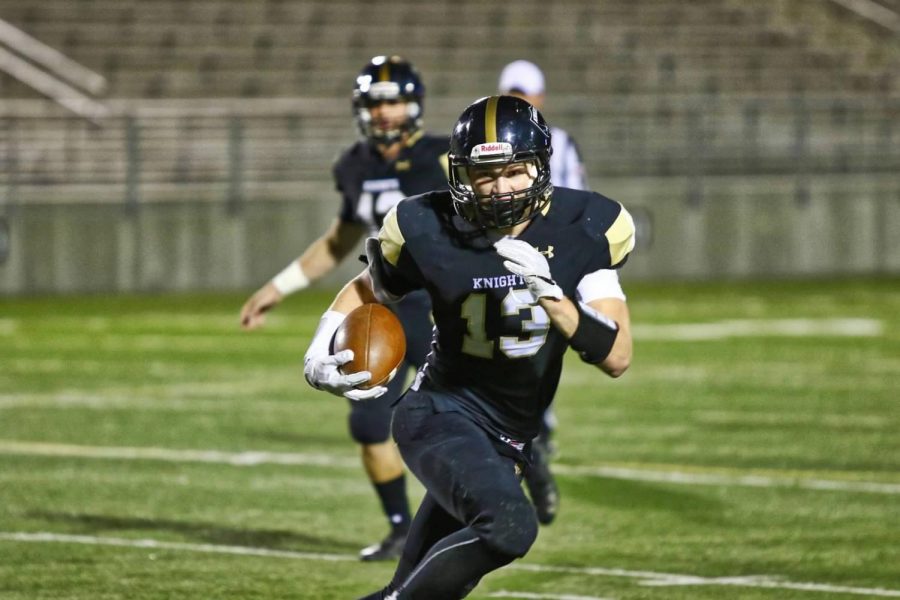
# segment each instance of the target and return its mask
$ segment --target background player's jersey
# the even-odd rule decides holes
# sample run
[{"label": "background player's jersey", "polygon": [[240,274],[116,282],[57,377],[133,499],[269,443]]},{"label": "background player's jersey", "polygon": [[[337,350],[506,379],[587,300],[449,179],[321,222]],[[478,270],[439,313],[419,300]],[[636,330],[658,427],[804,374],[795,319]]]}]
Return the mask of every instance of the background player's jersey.
[{"label": "background player's jersey", "polygon": [[[402,201],[386,218],[379,236],[382,251],[383,285],[391,294],[400,295],[423,286],[430,294],[436,327],[435,346],[419,379],[422,386],[444,391],[454,398],[454,404],[438,410],[462,410],[499,435],[523,441],[532,439],[538,432],[539,419],[556,391],[567,341],[551,324],[547,313],[534,302],[523,279],[510,273],[484,233],[470,226],[454,213],[449,192],[434,192]],[[554,278],[568,297],[575,298],[578,284],[584,276],[598,270],[622,264],[633,245],[634,226],[621,204],[596,194],[557,187],[549,206],[517,238],[528,242],[546,256]]]},{"label": "background player's jersey", "polygon": [[388,162],[366,141],[359,141],[341,155],[333,166],[333,175],[337,189],[342,194],[341,221],[363,224],[373,236],[377,234],[385,215],[397,202],[406,197],[448,187],[446,167],[449,137],[424,134],[420,131],[413,135],[403,148],[396,160]]}]

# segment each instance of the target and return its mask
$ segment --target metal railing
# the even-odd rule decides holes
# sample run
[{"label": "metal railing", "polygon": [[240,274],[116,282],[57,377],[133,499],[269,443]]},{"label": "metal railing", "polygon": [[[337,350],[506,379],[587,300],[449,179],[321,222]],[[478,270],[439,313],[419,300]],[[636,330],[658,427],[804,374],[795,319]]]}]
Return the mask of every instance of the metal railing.
[{"label": "metal railing", "polygon": [[[234,208],[268,193],[288,197],[309,188],[330,190],[330,166],[336,155],[356,137],[344,102],[283,99],[266,107],[265,101],[234,101],[218,106],[200,101],[180,108],[170,102],[140,107],[117,105],[103,128],[91,128],[63,114],[0,112],[0,192],[8,203],[113,201],[134,208],[141,203],[201,196]],[[582,148],[590,180],[597,183],[610,178],[687,177],[699,183],[706,177],[900,173],[900,98],[857,96],[834,97],[796,96],[710,96],[632,98],[626,105],[614,98],[570,97],[555,104],[555,122],[574,133]],[[432,102],[428,121],[432,131],[448,133],[462,99]]]},{"label": "metal railing", "polygon": [[78,116],[97,123],[109,115],[109,108],[89,96],[103,94],[107,88],[106,79],[101,75],[92,71],[22,31],[4,20],[0,19],[0,42],[12,50],[0,47],[0,69]]},{"label": "metal railing", "polygon": [[861,17],[883,28],[895,33],[900,33],[900,5],[894,4],[881,3],[870,0],[830,0],[831,2],[839,5],[855,13]]}]

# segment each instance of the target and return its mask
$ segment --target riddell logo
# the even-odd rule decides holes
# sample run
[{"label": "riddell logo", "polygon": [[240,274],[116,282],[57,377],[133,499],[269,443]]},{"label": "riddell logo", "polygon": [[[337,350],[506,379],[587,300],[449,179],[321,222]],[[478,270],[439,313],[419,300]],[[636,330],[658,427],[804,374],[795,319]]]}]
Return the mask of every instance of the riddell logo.
[{"label": "riddell logo", "polygon": [[512,145],[506,142],[497,142],[495,143],[487,143],[478,145],[473,148],[470,155],[472,159],[501,156],[505,158],[512,158]]}]

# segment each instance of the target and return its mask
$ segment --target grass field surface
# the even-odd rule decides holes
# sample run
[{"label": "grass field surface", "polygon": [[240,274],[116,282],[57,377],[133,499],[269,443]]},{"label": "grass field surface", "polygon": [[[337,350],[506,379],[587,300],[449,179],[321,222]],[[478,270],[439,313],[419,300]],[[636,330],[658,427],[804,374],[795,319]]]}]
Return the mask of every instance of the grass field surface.
[{"label": "grass field surface", "polygon": [[[634,365],[622,379],[611,380],[569,355],[557,402],[561,514],[524,559],[487,577],[470,597],[562,600],[843,598],[900,597],[900,281],[883,279],[731,284],[628,284],[636,340]],[[314,291],[289,298],[257,333],[240,332],[237,324],[242,295],[0,299],[0,597],[4,600],[63,599],[348,599],[373,591],[389,580],[393,565],[360,563],[356,552],[387,533],[384,521],[346,430],[346,402],[307,387],[299,364],[330,292]],[[412,483],[415,501],[423,491]]]}]

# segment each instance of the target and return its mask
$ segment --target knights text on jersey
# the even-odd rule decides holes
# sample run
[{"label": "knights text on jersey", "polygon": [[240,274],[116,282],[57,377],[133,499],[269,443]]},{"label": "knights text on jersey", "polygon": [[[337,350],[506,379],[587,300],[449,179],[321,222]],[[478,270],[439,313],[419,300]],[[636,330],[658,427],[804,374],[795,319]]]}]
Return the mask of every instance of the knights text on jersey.
[{"label": "knights text on jersey", "polygon": [[337,189],[342,194],[341,221],[363,224],[372,236],[376,235],[386,213],[398,202],[406,197],[447,188],[446,156],[449,146],[449,137],[417,133],[409,141],[395,161],[387,162],[367,141],[359,141],[341,155],[333,166],[333,175]]},{"label": "knights text on jersey", "polygon": [[[436,330],[435,343],[420,381],[422,389],[434,388],[455,399],[455,406],[442,408],[469,413],[487,429],[521,440],[530,440],[537,434],[541,415],[555,393],[568,343],[539,305],[531,305],[533,299],[523,279],[510,273],[484,233],[472,227],[454,213],[449,192],[434,192],[411,198],[400,204],[386,216],[379,236],[384,276],[382,284],[394,295],[425,287],[431,297]],[[629,214],[619,203],[594,193],[558,187],[548,208],[518,236],[546,256],[553,276],[567,296],[574,299],[579,281],[589,273],[623,264],[633,246],[634,227]]]}]

